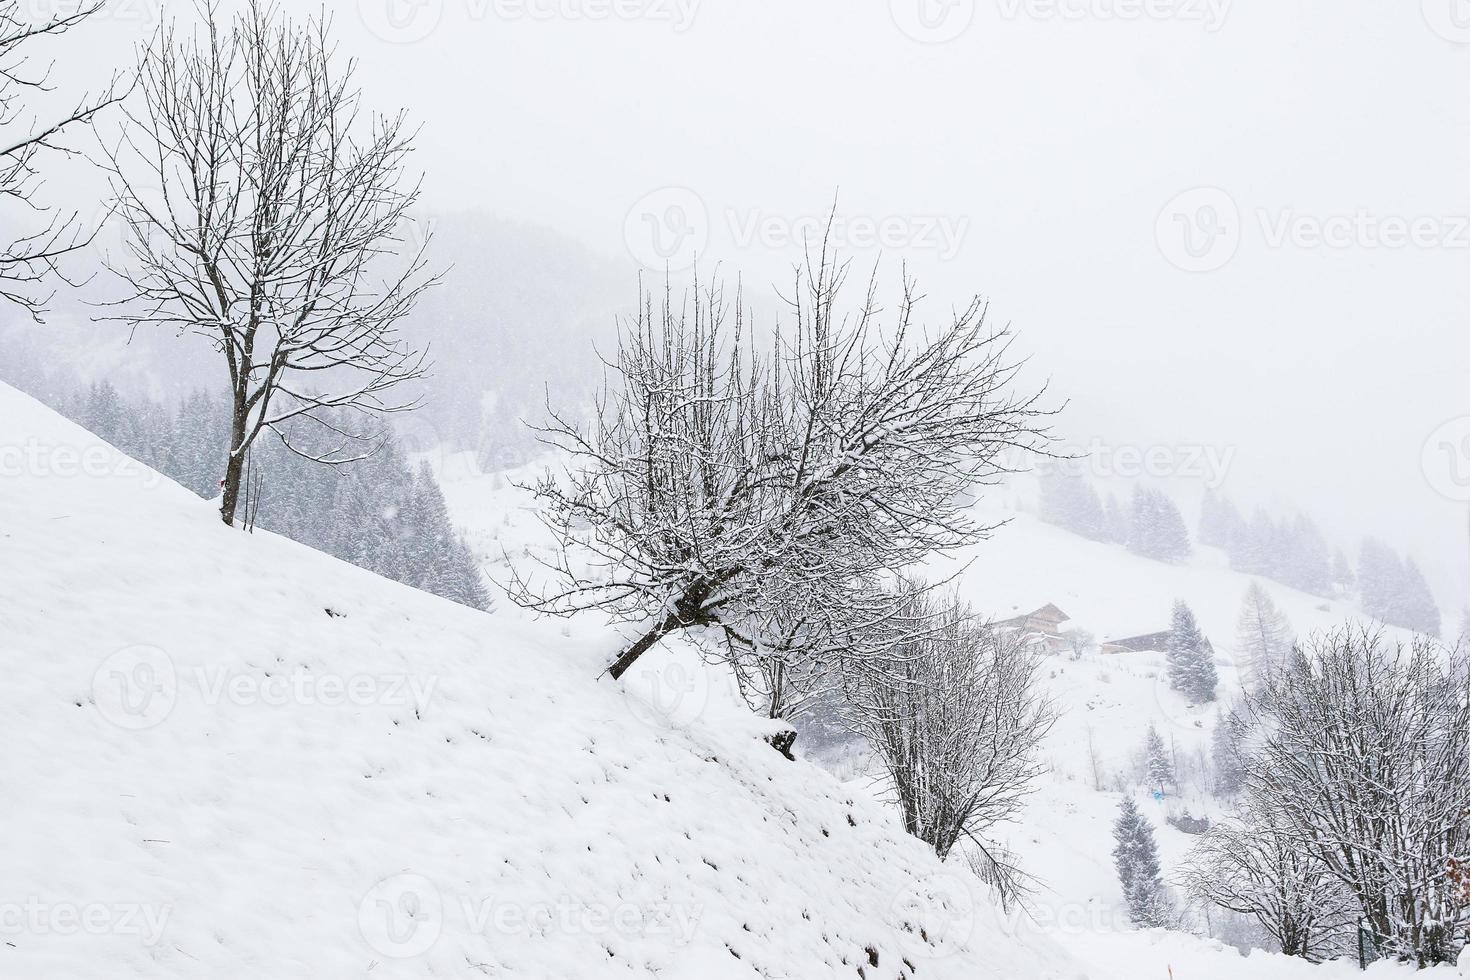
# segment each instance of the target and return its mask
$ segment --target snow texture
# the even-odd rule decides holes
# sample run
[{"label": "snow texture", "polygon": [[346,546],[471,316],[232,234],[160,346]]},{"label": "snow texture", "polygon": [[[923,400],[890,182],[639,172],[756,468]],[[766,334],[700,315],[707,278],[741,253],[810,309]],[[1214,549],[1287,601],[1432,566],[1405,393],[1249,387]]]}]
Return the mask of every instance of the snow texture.
[{"label": "snow texture", "polygon": [[789,763],[762,742],[759,724],[734,712],[675,710],[713,694],[693,679],[671,701],[656,683],[617,685],[598,678],[607,638],[483,614],[403,587],[266,533],[246,534],[222,526],[214,508],[9,388],[0,387],[0,555],[0,653],[7,668],[0,719],[8,832],[0,838],[0,976],[29,978],[134,977],[818,977],[1077,977],[1081,968],[1046,937],[1013,938],[968,884],[896,827],[889,811],[807,763]]}]

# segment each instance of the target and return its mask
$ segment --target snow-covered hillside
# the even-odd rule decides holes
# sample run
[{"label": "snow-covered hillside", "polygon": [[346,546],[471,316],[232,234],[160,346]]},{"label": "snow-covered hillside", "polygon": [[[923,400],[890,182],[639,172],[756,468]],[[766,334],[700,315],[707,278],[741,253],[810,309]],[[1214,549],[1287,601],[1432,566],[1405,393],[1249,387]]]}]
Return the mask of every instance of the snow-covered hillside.
[{"label": "snow-covered hillside", "polygon": [[24,396],[0,385],[0,731],[6,832],[0,839],[0,976],[29,978],[150,977],[657,977],[1074,978],[1088,972],[1045,935],[1009,935],[984,900],[897,827],[881,804],[813,767],[779,758],[747,716],[717,710],[671,711],[655,685],[598,680],[608,642],[594,626],[530,625],[508,611],[485,615],[396,585],[282,539],[224,528],[210,505],[142,468]]},{"label": "snow-covered hillside", "polygon": [[[1067,655],[1048,658],[1051,692],[1062,712],[1043,749],[1051,772],[1029,804],[1023,821],[1004,836],[1046,886],[1042,901],[1057,919],[1080,919],[1112,929],[1128,928],[1111,853],[1111,829],[1117,814],[1119,776],[1126,778],[1152,724],[1185,766],[1206,756],[1221,706],[1240,693],[1242,658],[1236,648],[1236,622],[1250,578],[1230,570],[1223,552],[1203,547],[1185,565],[1166,564],[1131,554],[1124,547],[1087,540],[991,502],[981,502],[988,523],[1005,523],[986,541],[960,557],[959,589],[977,608],[1000,620],[1053,602],[1071,616],[1068,626],[1088,630],[1100,641],[1168,630],[1172,603],[1181,598],[1191,607],[1215,649],[1220,685],[1217,703],[1194,706],[1169,686],[1162,653],[1102,654],[1095,649],[1076,660]],[[1168,815],[1216,816],[1215,803],[1201,787],[1184,783],[1163,800],[1153,799],[1145,787],[1128,785],[1155,826],[1166,876],[1181,863],[1195,839],[1165,823]],[[1362,617],[1354,607],[1257,579],[1301,637]]]},{"label": "snow-covered hillside", "polygon": [[[1164,822],[1169,814],[1216,815],[1215,803],[1194,786],[1160,801],[1127,777],[1150,724],[1185,758],[1207,752],[1219,706],[1192,706],[1168,686],[1161,653],[1103,655],[1095,650],[1074,660],[1070,655],[1049,657],[1046,674],[1061,717],[1041,749],[1050,770],[1018,821],[997,833],[1041,884],[1031,912],[999,916],[999,927],[1015,940],[1053,940],[1083,962],[1091,978],[1175,977],[1179,980],[1237,980],[1244,977],[1319,980],[1358,975],[1355,963],[1321,966],[1258,952],[1245,959],[1231,947],[1181,933],[1135,932],[1128,921],[1111,855],[1113,826],[1122,792],[1135,795],[1156,827],[1166,879],[1196,840]],[[1236,618],[1250,579],[1230,570],[1220,552],[1205,548],[1183,566],[1160,563],[1070,534],[987,499],[977,505],[988,523],[1004,523],[991,538],[935,574],[958,573],[957,588],[980,610],[1001,620],[1054,602],[1100,641],[1166,630],[1174,600],[1187,601],[1216,649],[1221,701],[1228,701],[1241,689],[1235,649]],[[480,473],[467,453],[434,459],[454,518],[465,526],[491,577],[504,578],[507,560],[516,560],[547,546],[527,495],[513,485],[531,478],[535,467],[515,473]],[[1301,636],[1360,615],[1352,606],[1261,582]],[[881,797],[870,771],[848,782],[853,794]],[[701,692],[680,710],[689,717],[725,700]],[[1368,975],[1412,973],[1391,964],[1376,964]]]}]

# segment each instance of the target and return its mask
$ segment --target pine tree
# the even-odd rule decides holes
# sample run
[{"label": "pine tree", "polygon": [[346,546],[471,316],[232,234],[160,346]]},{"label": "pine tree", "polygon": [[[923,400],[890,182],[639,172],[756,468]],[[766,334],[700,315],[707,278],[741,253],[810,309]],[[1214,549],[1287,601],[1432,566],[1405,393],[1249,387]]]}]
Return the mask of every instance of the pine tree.
[{"label": "pine tree", "polygon": [[1332,580],[1336,594],[1343,595],[1350,593],[1354,587],[1356,580],[1352,567],[1347,557],[1341,549],[1337,549],[1334,554],[1332,568]]},{"label": "pine tree", "polygon": [[1200,704],[1214,701],[1217,695],[1218,683],[1218,673],[1214,648],[1211,642],[1206,637],[1195,653],[1192,671],[1192,683],[1188,694],[1194,702]]},{"label": "pine tree", "polygon": [[1391,548],[1373,539],[1363,541],[1358,576],[1361,603],[1366,614],[1388,624],[1414,630],[1438,638],[1441,628],[1441,615],[1429,586],[1417,564],[1412,558],[1403,561]]},{"label": "pine tree", "polygon": [[1441,629],[1441,614],[1429,586],[1416,562],[1409,557],[1404,564],[1405,573],[1398,611],[1401,625],[1432,637],[1439,638]]},{"label": "pine tree", "polygon": [[1205,641],[1193,612],[1183,600],[1176,600],[1173,607],[1170,632],[1166,652],[1166,669],[1171,688],[1187,695],[1194,689],[1193,671],[1198,658],[1198,652]]},{"label": "pine tree", "polygon": [[1161,790],[1175,782],[1175,774],[1169,751],[1153,724],[1150,724],[1146,735],[1145,748],[1146,769],[1151,789]]},{"label": "pine tree", "polygon": [[1104,515],[1108,541],[1115,544],[1126,545],[1129,538],[1129,515],[1119,503],[1115,495],[1108,493],[1104,505]]},{"label": "pine tree", "polygon": [[1403,591],[1405,572],[1401,560],[1394,551],[1375,539],[1367,539],[1362,543],[1357,577],[1361,604],[1365,613],[1371,617],[1387,623],[1395,623],[1398,618],[1399,598]]},{"label": "pine tree", "polygon": [[1286,577],[1286,556],[1289,546],[1283,531],[1264,509],[1257,508],[1248,523],[1243,526],[1229,553],[1231,568],[1244,574],[1257,575],[1281,581]]},{"label": "pine tree", "polygon": [[1144,928],[1164,927],[1167,920],[1167,906],[1160,877],[1160,863],[1152,826],[1131,797],[1124,797],[1120,807],[1120,813],[1113,830],[1115,846],[1112,852],[1130,918],[1137,925]]},{"label": "pine tree", "polygon": [[80,422],[87,429],[121,451],[128,452],[135,448],[130,421],[130,416],[119,393],[109,379],[92,385],[88,393]]},{"label": "pine tree", "polygon": [[1313,521],[1303,515],[1299,515],[1285,534],[1289,543],[1286,560],[1286,585],[1314,595],[1328,595],[1331,590],[1331,569],[1327,543]]},{"label": "pine tree", "polygon": [[1248,588],[1243,599],[1237,623],[1236,643],[1242,665],[1242,680],[1249,689],[1256,690],[1263,683],[1270,671],[1284,664],[1295,640],[1295,634],[1288,620],[1277,608],[1264,588],[1254,580]]},{"label": "pine tree", "polygon": [[1235,711],[1223,712],[1212,733],[1212,758],[1215,772],[1214,791],[1217,796],[1227,798],[1238,796],[1245,789],[1246,767],[1244,755],[1245,722]]},{"label": "pine tree", "polygon": [[450,558],[453,566],[458,572],[455,587],[447,597],[464,605],[483,610],[490,610],[492,606],[490,595],[485,586],[479,563],[461,536],[456,536],[451,546]]},{"label": "pine tree", "polygon": [[1106,541],[1109,536],[1108,524],[1102,503],[1089,481],[1082,475],[1055,469],[1043,474],[1040,481],[1040,495],[1039,516],[1046,522],[1093,540]]},{"label": "pine tree", "polygon": [[1106,541],[1108,537],[1108,526],[1104,509],[1096,490],[1085,478],[1078,477],[1077,506],[1074,524],[1076,533],[1096,541]]},{"label": "pine tree", "polygon": [[1132,503],[1128,547],[1132,552],[1161,561],[1176,562],[1186,560],[1192,553],[1192,548],[1182,516],[1173,501],[1160,490],[1140,487],[1135,489]]},{"label": "pine tree", "polygon": [[1241,533],[1244,523],[1239,512],[1231,501],[1211,490],[1207,490],[1203,499],[1198,530],[1198,540],[1201,545],[1229,549]]}]

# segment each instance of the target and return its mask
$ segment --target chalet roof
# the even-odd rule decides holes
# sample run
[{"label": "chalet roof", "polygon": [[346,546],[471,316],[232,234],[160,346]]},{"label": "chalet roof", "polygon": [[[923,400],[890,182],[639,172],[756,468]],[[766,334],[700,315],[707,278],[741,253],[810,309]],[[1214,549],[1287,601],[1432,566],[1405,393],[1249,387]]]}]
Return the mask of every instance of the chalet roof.
[{"label": "chalet roof", "polygon": [[1029,614],[1029,618],[1049,619],[1058,622],[1068,621],[1071,618],[1066,613],[1054,604],[1049,603]]},{"label": "chalet roof", "polygon": [[1023,625],[1033,620],[1038,620],[1056,625],[1070,620],[1069,615],[1055,605],[1049,603],[1033,611],[998,622],[997,626],[1010,626]]},{"label": "chalet roof", "polygon": [[1125,650],[1130,652],[1161,651],[1166,649],[1171,633],[1168,629],[1159,632],[1124,638],[1103,641],[1101,646],[1105,648],[1111,647]]}]

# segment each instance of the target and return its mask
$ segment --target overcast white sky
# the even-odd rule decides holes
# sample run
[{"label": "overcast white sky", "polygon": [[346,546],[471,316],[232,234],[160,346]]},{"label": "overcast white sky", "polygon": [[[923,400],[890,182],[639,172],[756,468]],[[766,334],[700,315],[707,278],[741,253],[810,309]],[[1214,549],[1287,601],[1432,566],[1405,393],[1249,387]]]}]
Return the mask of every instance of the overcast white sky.
[{"label": "overcast white sky", "polygon": [[[1162,447],[1186,465],[1196,446],[1229,463],[1223,488],[1239,498],[1305,506],[1337,537],[1371,530],[1417,551],[1451,612],[1470,602],[1470,395],[1465,378],[1470,359],[1470,1],[1411,0],[870,0],[329,0],[344,53],[358,57],[371,104],[407,108],[421,124],[427,203],[436,210],[477,207],[558,230],[628,262],[683,262],[694,247],[755,283],[781,276],[797,254],[788,241],[838,198],[853,256],[871,262],[868,233],[882,229],[889,273],[903,260],[921,280],[936,316],[974,291],[990,297],[994,314],[1014,324],[1039,376],[1070,400],[1060,431],[1075,446]],[[99,61],[144,29],[157,0],[116,0],[112,19],[82,42]]]}]

